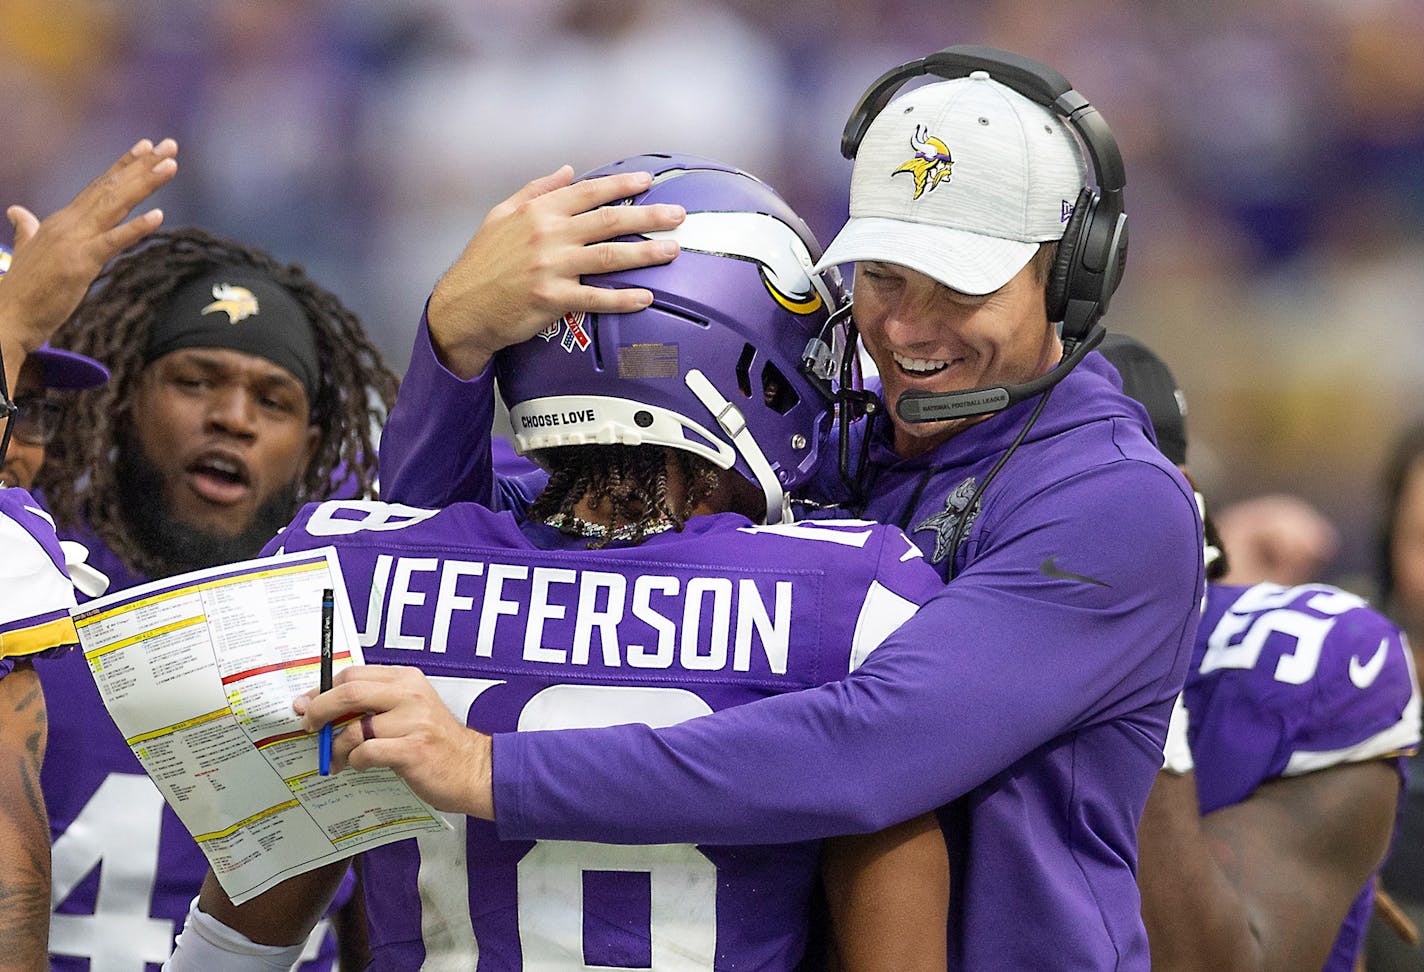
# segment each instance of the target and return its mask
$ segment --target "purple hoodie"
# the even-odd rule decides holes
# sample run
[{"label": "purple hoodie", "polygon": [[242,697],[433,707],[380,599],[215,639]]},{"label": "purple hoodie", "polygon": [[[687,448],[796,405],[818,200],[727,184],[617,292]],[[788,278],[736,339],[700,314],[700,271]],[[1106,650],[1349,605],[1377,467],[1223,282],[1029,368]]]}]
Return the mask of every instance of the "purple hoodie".
[{"label": "purple hoodie", "polygon": [[[752,703],[676,726],[499,734],[494,739],[495,804],[500,837],[645,842],[702,841],[722,843],[788,841],[874,830],[938,807],[951,855],[950,969],[1148,969],[1149,955],[1135,879],[1137,825],[1157,771],[1171,705],[1185,678],[1204,588],[1200,522],[1191,489],[1156,449],[1144,411],[1121,393],[1117,374],[1093,354],[1057,386],[1033,429],[983,495],[955,559],[957,575],[854,674],[824,686]],[[423,323],[411,367],[381,445],[385,498],[422,505],[495,495],[486,442],[475,439],[462,459],[448,445],[484,427],[493,385],[488,374],[461,383],[435,361]],[[868,517],[901,526],[947,575],[946,541],[969,495],[1020,432],[1036,399],[975,425],[923,456],[900,460],[882,434],[872,442]]]}]

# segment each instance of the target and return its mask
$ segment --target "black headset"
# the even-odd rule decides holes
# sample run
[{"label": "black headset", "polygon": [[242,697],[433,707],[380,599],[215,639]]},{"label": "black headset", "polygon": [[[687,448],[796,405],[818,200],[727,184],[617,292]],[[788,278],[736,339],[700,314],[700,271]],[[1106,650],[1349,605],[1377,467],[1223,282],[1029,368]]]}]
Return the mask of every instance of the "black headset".
[{"label": "black headset", "polygon": [[946,79],[964,78],[975,71],[987,71],[991,78],[1062,117],[1080,136],[1092,160],[1097,188],[1082,188],[1059,246],[1046,288],[1047,319],[1063,324],[1062,337],[1070,349],[1085,341],[1106,308],[1119,283],[1127,255],[1127,220],[1123,203],[1125,172],[1119,147],[1102,115],[1059,72],[1039,62],[1011,52],[979,45],[955,45],[889,70],[865,92],[846,123],[841,140],[841,153],[852,160],[870,125],[904,83],[918,76],[931,75]]}]

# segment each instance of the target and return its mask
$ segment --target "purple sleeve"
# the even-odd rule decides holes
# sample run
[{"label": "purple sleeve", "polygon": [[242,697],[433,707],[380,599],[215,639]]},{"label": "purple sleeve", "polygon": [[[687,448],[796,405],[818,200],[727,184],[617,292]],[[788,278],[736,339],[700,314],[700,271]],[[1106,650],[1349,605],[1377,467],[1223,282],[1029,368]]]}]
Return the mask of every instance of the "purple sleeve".
[{"label": "purple sleeve", "polygon": [[658,730],[640,726],[495,735],[494,795],[501,838],[552,838],[625,842],[768,843],[876,830],[950,802],[1054,740],[1068,746],[1075,729],[1112,722],[1121,727],[1122,744],[1150,775],[1159,765],[1169,703],[1183,682],[1204,588],[1200,530],[1193,499],[1165,471],[1141,463],[1119,463],[1056,486],[1003,518],[975,561],[900,628],[853,674],[840,682],[755,702]]},{"label": "purple sleeve", "polygon": [[427,318],[422,314],[408,369],[402,381],[400,391],[381,436],[379,451],[381,499],[423,507],[441,507],[461,500],[490,505],[495,492],[490,452],[494,383],[492,367],[470,380],[460,380],[440,363],[431,343]]}]

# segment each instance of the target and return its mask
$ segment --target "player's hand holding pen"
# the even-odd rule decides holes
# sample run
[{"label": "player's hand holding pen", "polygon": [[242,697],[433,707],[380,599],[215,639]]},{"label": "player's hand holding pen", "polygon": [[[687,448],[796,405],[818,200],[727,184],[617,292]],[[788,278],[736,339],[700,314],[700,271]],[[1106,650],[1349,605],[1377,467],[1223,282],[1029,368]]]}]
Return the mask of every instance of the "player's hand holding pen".
[{"label": "player's hand holding pen", "polygon": [[363,717],[350,721],[333,737],[330,768],[337,773],[347,766],[360,770],[378,766],[392,769],[425,801],[437,809],[493,820],[490,736],[468,728],[457,720],[422,672],[410,666],[352,665],[334,676],[330,691],[305,693],[294,700],[293,709],[303,717],[304,728],[313,733],[356,712]]}]

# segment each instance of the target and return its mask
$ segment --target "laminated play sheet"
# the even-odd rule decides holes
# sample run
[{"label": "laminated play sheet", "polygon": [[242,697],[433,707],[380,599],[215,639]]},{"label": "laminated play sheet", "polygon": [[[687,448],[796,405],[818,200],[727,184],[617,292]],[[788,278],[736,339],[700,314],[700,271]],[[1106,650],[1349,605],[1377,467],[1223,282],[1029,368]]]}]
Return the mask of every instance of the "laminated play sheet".
[{"label": "laminated play sheet", "polygon": [[448,828],[443,819],[390,770],[374,769],[319,776],[318,735],[304,731],[290,704],[295,696],[318,686],[324,591],[336,595],[331,649],[334,670],[363,662],[335,551],[325,548],[222,566],[156,581],[88,602],[73,614],[83,651],[108,712],[143,766],[204,852],[225,892],[238,904],[299,873],[391,841]]}]

